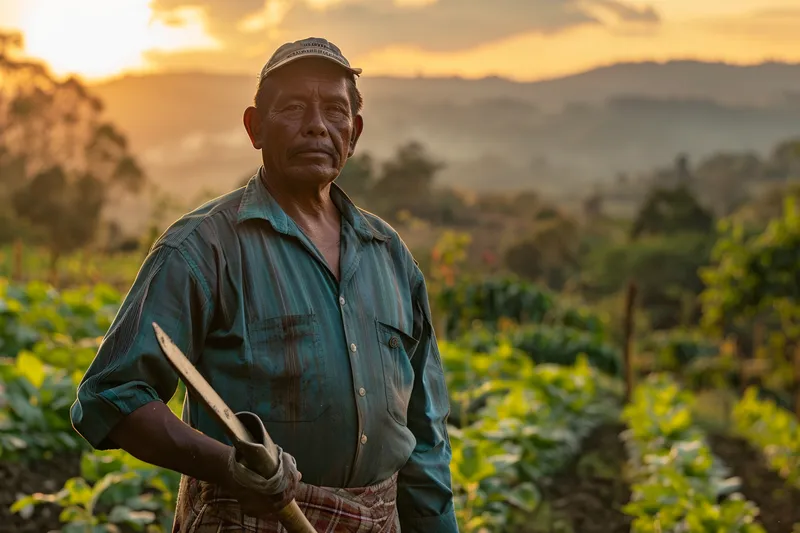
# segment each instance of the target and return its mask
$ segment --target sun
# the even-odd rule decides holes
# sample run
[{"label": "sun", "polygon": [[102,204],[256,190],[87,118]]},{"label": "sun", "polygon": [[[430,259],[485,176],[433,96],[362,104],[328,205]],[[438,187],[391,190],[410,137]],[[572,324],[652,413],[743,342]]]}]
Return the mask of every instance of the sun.
[{"label": "sun", "polygon": [[149,0],[24,0],[20,20],[27,55],[44,60],[56,75],[76,74],[85,79],[92,80],[107,78],[126,72],[147,70],[149,66],[145,54],[150,50],[170,51],[216,47],[220,45],[204,32],[203,12],[199,10],[185,9],[178,13],[179,25],[165,23],[153,18]]}]

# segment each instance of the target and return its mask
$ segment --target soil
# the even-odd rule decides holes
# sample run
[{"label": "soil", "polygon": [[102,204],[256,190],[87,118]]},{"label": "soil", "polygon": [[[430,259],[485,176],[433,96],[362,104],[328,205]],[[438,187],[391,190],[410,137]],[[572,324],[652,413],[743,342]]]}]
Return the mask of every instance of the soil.
[{"label": "soil", "polygon": [[28,463],[12,462],[0,462],[0,533],[45,533],[59,529],[61,525],[58,518],[61,508],[52,504],[42,504],[35,507],[32,516],[24,518],[18,514],[10,512],[10,507],[20,495],[27,495],[39,492],[54,493],[62,488],[66,479],[80,475],[80,454],[65,454],[50,460],[32,461]]},{"label": "soil", "polygon": [[616,424],[600,426],[586,438],[580,457],[541,488],[544,494],[545,501],[530,526],[524,528],[524,533],[629,533],[632,517],[624,514],[620,509],[630,501],[630,491],[623,478],[623,469],[628,457],[619,436],[625,427]]},{"label": "soil", "polygon": [[755,503],[760,509],[759,521],[769,533],[792,533],[794,523],[800,524],[800,490],[793,489],[776,473],[770,470],[761,453],[753,448],[743,439],[724,435],[709,435],[709,442],[714,453],[732,470],[732,474],[741,478],[743,486],[741,491],[744,496]]}]

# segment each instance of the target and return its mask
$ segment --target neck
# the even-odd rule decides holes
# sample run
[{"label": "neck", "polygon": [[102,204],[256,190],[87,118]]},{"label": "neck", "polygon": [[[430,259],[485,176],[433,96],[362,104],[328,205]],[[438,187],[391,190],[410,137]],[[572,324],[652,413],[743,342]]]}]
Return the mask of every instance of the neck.
[{"label": "neck", "polygon": [[286,213],[291,218],[304,229],[313,233],[326,226],[338,225],[339,212],[330,196],[331,183],[327,184],[321,188],[308,188],[292,187],[282,180],[278,179],[272,179],[262,168],[261,175],[262,181],[270,194]]}]

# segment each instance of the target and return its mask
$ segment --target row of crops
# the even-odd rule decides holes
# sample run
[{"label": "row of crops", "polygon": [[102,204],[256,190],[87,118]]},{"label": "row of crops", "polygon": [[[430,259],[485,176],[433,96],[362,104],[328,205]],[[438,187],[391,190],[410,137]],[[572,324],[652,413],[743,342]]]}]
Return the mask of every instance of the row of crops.
[{"label": "row of crops", "polygon": [[[621,427],[618,440],[624,444],[625,463],[610,467],[618,482],[629,487],[630,496],[617,511],[626,530],[636,533],[714,531],[753,533],[764,531],[759,510],[727,465],[714,454],[708,438],[693,416],[696,398],[668,374],[655,374],[637,386],[631,402],[623,407],[620,354],[608,341],[604,322],[582,309],[567,307],[529,285],[487,281],[467,291],[444,293],[438,303],[451,297],[453,332],[440,344],[451,396],[452,471],[460,529],[464,533],[534,533],[575,531],[568,516],[555,517],[542,510],[556,506],[551,497],[564,472],[584,457],[598,428]],[[17,287],[0,281],[0,466],[68,462],[67,472],[55,487],[0,491],[0,522],[17,526],[2,531],[41,531],[60,526],[64,532],[170,531],[178,474],[149,466],[120,451],[91,451],[70,426],[68,410],[75,397],[75,388],[116,311],[122,295],[103,285],[58,292],[39,282]],[[765,464],[790,487],[799,483],[800,433],[795,417],[752,391],[736,402],[732,411],[733,430],[764,458]],[[177,413],[182,397],[180,392],[169,402]],[[44,509],[51,509],[50,519],[42,518]]]}]

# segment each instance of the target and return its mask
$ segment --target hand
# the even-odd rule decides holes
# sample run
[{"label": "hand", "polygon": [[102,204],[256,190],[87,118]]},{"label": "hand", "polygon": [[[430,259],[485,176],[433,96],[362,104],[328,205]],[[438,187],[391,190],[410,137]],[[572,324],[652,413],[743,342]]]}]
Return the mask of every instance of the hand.
[{"label": "hand", "polygon": [[[274,474],[268,479],[242,464],[250,458],[262,457],[268,453],[264,444],[254,443],[240,443],[235,447],[231,447],[228,457],[227,478],[224,489],[237,500],[245,513],[251,516],[270,516],[283,508],[294,498],[299,481],[303,476],[297,471],[295,458],[277,446],[278,467]],[[235,414],[248,428],[257,441],[262,440],[266,432],[259,418],[252,413],[242,412]]]}]

